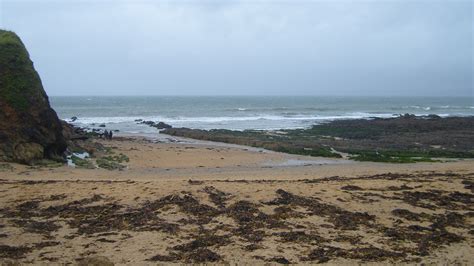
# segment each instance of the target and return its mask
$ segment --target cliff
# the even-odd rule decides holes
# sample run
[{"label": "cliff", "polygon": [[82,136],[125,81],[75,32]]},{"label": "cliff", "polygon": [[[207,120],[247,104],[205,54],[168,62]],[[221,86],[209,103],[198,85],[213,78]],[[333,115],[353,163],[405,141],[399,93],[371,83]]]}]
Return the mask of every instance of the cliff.
[{"label": "cliff", "polygon": [[67,147],[62,131],[62,125],[56,113],[50,106],[49,100],[43,88],[40,77],[36,71],[24,45],[18,36],[11,31],[0,30],[0,161],[7,161],[31,164],[38,160],[45,159],[61,160]]}]

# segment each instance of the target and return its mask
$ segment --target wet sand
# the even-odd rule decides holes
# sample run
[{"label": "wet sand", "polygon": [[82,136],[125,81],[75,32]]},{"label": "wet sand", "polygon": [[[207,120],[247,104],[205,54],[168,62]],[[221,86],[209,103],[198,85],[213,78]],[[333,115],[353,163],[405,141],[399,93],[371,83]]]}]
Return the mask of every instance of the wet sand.
[{"label": "wet sand", "polygon": [[123,138],[110,141],[101,141],[104,145],[128,156],[130,160],[125,170],[78,169],[65,166],[56,168],[34,168],[10,163],[13,169],[0,170],[0,260],[39,264],[79,263],[99,257],[117,264],[195,263],[207,262],[248,264],[279,263],[328,263],[341,264],[366,263],[400,263],[471,264],[474,259],[474,206],[474,162],[470,160],[442,163],[395,164],[362,162],[291,155],[234,145],[189,142],[163,143],[142,138]]}]

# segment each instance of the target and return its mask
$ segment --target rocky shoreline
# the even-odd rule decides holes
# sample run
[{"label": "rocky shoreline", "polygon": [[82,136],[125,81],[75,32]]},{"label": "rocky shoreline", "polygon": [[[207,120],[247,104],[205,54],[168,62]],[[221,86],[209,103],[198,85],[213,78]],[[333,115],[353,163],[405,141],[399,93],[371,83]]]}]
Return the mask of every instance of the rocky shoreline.
[{"label": "rocky shoreline", "polygon": [[339,158],[344,157],[360,161],[388,162],[397,163],[424,162],[435,162],[442,158],[474,158],[474,117],[451,117],[443,118],[436,116],[422,116],[404,115],[397,118],[362,120],[340,120],[314,126],[308,129],[283,130],[271,131],[248,130],[242,131],[220,130],[203,130],[184,128],[172,128],[163,130],[162,133],[170,135],[196,139],[245,145],[294,154]]}]

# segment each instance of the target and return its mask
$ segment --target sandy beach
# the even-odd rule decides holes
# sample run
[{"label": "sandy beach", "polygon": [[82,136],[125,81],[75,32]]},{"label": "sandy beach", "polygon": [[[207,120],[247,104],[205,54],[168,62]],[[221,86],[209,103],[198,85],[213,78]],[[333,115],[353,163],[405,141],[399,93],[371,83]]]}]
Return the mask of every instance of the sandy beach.
[{"label": "sandy beach", "polygon": [[125,154],[129,159],[124,170],[80,169],[66,166],[56,167],[32,167],[11,163],[0,172],[0,244],[1,262],[10,261],[39,264],[110,262],[117,264],[198,263],[210,262],[247,264],[282,263],[324,263],[342,264],[365,263],[400,263],[469,264],[474,260],[473,207],[474,162],[470,159],[443,163],[396,164],[365,162],[291,155],[242,146],[197,141],[166,143],[141,137],[124,137],[113,140],[97,140],[117,154]]}]

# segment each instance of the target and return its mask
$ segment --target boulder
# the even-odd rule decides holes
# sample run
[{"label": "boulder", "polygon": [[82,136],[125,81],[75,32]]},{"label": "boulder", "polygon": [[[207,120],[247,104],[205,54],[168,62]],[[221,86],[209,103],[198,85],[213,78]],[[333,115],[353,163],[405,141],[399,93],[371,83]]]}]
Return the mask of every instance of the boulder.
[{"label": "boulder", "polygon": [[18,162],[30,164],[38,160],[45,159],[64,160],[63,154],[67,147],[65,139],[62,133],[63,128],[57,114],[50,106],[49,100],[43,88],[39,75],[35,70],[26,48],[18,36],[11,31],[0,30],[0,161]]},{"label": "boulder", "polygon": [[[88,132],[82,128],[75,126],[64,121],[61,121],[63,128],[63,134],[67,142],[68,149],[67,154],[70,155],[75,152],[82,153],[87,152],[92,155],[99,151],[104,151],[106,150],[104,146],[97,142],[92,141],[91,135],[92,137],[94,134]],[[102,131],[99,128],[98,131]]]},{"label": "boulder", "polygon": [[428,116],[427,114],[427,119],[440,119],[442,118],[438,115],[434,114],[429,114]]},{"label": "boulder", "polygon": [[137,124],[143,124],[147,125],[151,127],[155,127],[156,125],[156,123],[152,121],[142,121]]},{"label": "boulder", "polygon": [[172,126],[163,122],[160,122],[154,126],[158,129],[165,129],[172,128]]},{"label": "boulder", "polygon": [[416,116],[413,114],[406,113],[402,115],[400,115],[400,118],[407,119],[416,119]]}]

